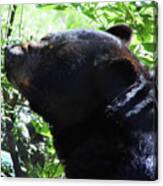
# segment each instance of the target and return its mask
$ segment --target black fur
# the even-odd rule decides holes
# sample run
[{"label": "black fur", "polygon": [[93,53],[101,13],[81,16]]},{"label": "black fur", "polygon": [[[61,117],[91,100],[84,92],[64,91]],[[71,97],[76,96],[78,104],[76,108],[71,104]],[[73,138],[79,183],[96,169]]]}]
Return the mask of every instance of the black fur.
[{"label": "black fur", "polygon": [[[106,32],[86,30],[77,30],[53,34],[48,35],[36,44],[31,44],[12,46],[7,49],[5,63],[8,77],[18,88],[25,97],[29,100],[31,108],[46,119],[50,124],[52,133],[55,139],[55,145],[61,162],[65,164],[66,178],[119,179],[154,180],[157,178],[157,121],[153,119],[157,116],[157,106],[155,92],[149,73],[139,62],[135,56],[128,49],[126,43],[130,41],[132,30],[125,25],[119,25],[111,28]],[[130,112],[140,111],[130,117],[126,114]],[[144,100],[151,100],[152,104],[147,104],[142,104]],[[126,96],[136,90],[136,93],[131,95],[127,101]],[[142,108],[137,110],[135,106],[141,103]],[[135,87],[140,87],[144,82],[145,86],[137,90]],[[122,107],[117,105],[124,102]],[[148,93],[152,90],[152,94]],[[139,80],[142,76],[142,81]]]}]

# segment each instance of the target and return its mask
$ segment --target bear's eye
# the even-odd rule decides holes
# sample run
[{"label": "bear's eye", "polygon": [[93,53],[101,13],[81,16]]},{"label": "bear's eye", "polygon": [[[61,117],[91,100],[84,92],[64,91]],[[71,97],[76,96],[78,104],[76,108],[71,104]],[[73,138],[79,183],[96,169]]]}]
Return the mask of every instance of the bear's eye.
[{"label": "bear's eye", "polygon": [[32,46],[30,43],[27,48],[27,49],[29,53],[32,52],[33,47]]}]

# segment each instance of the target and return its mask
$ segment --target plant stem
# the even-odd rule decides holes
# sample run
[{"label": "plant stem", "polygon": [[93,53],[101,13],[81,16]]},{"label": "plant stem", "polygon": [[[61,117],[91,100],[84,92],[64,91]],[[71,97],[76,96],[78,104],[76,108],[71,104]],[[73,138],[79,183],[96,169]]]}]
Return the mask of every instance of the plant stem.
[{"label": "plant stem", "polygon": [[12,31],[12,27],[14,20],[16,12],[17,6],[15,5],[13,5],[11,11],[11,13],[9,21],[9,27],[7,31],[7,34],[6,35],[8,39],[11,35]]}]

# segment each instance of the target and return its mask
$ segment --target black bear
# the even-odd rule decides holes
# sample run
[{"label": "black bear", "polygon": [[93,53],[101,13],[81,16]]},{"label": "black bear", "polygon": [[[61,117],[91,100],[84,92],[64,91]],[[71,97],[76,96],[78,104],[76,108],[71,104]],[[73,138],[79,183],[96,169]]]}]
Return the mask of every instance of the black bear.
[{"label": "black bear", "polygon": [[5,65],[8,78],[20,91],[29,101],[31,108],[49,122],[51,127],[51,131],[55,139],[55,145],[59,157],[61,161],[65,166],[66,178],[110,179],[151,180],[157,179],[157,98],[154,83],[151,78],[149,72],[143,67],[135,56],[128,49],[132,34],[132,30],[125,24],[112,26],[106,32],[89,30],[75,30],[51,34],[43,38],[38,42],[11,46],[6,49],[5,56]]}]

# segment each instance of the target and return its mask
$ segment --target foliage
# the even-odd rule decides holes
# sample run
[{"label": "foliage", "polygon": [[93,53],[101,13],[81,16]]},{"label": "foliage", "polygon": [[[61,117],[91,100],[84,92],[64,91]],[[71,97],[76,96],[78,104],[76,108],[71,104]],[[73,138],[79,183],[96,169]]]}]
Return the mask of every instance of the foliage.
[{"label": "foliage", "polygon": [[[133,39],[130,48],[143,64],[149,68],[153,69],[157,61],[157,6],[155,2],[147,1],[143,2],[122,2],[116,3],[112,2],[98,3],[82,3],[60,4],[49,4],[27,5],[0,5],[1,23],[1,38],[0,42],[1,50],[1,87],[2,94],[1,98],[2,102],[1,107],[1,123],[2,132],[1,136],[2,142],[2,147],[4,154],[2,157],[2,176],[48,177],[64,177],[64,168],[60,163],[57,157],[55,149],[53,146],[53,139],[47,123],[40,117],[29,109],[28,103],[8,81],[6,77],[4,65],[4,49],[6,45],[33,40],[37,40],[49,32],[54,32],[77,28],[88,28],[102,30],[106,30],[112,25],[120,23],[127,23],[133,30]],[[11,155],[10,160],[12,161],[6,160],[9,155]]]}]

